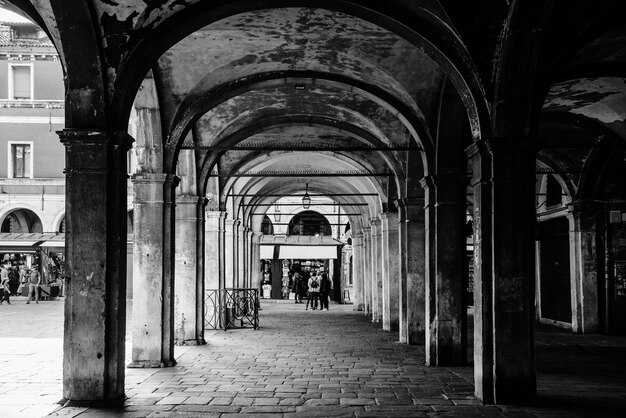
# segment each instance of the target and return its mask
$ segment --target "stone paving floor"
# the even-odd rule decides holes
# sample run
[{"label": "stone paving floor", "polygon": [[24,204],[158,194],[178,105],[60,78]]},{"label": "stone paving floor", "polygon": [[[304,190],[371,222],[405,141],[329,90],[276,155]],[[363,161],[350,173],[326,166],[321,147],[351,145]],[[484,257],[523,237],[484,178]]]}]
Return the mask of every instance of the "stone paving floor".
[{"label": "stone paving floor", "polygon": [[271,417],[311,416],[326,417],[430,417],[441,416],[588,417],[626,416],[626,337],[580,336],[546,326],[537,326],[538,401],[534,406],[485,406],[473,398],[472,368],[428,368],[423,365],[423,348],[398,344],[394,333],[386,333],[349,305],[331,305],[331,311],[304,311],[303,305],[262,301],[261,328],[256,331],[250,329],[207,332],[208,345],[199,347],[176,347],[177,367],[161,369],[127,369],[126,385],[128,398],[122,411],[75,407],[61,407],[56,403],[61,399],[62,321],[62,301],[47,301],[34,306],[18,300],[10,307],[0,305],[0,321],[3,329],[0,346],[0,418],[49,417],[230,417],[236,415]]}]

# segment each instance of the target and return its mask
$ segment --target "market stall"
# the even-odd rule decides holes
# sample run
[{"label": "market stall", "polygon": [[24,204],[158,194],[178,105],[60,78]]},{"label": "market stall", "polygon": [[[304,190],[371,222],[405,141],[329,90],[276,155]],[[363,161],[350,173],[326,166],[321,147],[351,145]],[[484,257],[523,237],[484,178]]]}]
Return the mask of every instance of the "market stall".
[{"label": "market stall", "polygon": [[268,235],[261,237],[262,279],[261,290],[267,290],[263,293],[266,297],[268,289],[271,293],[269,297],[276,299],[285,298],[285,294],[290,295],[288,290],[291,286],[293,270],[297,269],[309,276],[322,270],[327,271],[335,288],[339,288],[341,271],[340,267],[341,249],[343,243],[329,236],[305,236],[301,235],[281,236]]}]

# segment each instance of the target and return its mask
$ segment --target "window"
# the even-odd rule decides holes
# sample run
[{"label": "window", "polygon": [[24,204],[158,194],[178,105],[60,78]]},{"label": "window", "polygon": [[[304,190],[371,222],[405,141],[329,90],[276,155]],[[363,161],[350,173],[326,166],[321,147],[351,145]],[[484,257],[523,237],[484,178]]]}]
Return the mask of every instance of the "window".
[{"label": "window", "polygon": [[554,176],[548,174],[546,185],[546,205],[548,206],[561,205],[562,201],[562,189],[558,181]]},{"label": "window", "polygon": [[13,27],[13,39],[30,39],[35,40],[39,38],[39,29],[35,26],[29,26],[23,25],[25,26],[17,26]]},{"label": "window", "polygon": [[32,65],[28,64],[10,64],[9,91],[9,100],[32,100],[33,94]]},{"label": "window", "polygon": [[8,166],[9,170],[8,175],[9,178],[32,178],[32,165],[33,161],[32,148],[32,143],[28,142],[9,142],[9,162]]}]

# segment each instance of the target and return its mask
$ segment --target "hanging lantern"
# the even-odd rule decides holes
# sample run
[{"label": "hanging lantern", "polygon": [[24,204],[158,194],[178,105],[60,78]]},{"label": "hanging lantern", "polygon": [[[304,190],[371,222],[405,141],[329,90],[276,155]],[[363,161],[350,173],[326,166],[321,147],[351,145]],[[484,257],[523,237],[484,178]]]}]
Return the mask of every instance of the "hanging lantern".
[{"label": "hanging lantern", "polygon": [[311,200],[308,194],[308,183],[306,183],[306,189],[304,197],[302,199],[302,205],[304,209],[308,209],[310,208]]},{"label": "hanging lantern", "polygon": [[274,209],[274,221],[276,222],[280,222],[281,218],[280,208],[278,204],[276,202]]}]

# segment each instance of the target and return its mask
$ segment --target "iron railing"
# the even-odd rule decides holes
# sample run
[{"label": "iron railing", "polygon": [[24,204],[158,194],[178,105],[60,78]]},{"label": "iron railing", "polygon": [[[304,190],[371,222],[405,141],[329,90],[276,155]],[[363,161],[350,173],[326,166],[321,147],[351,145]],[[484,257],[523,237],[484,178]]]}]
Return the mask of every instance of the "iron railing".
[{"label": "iron railing", "polygon": [[205,310],[206,314],[204,324],[206,329],[218,330],[219,329],[226,330],[230,328],[241,328],[252,327],[256,330],[259,326],[258,314],[259,300],[259,291],[255,288],[229,288],[227,289],[211,289],[205,290]]}]

